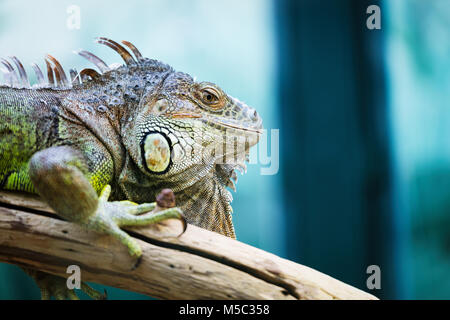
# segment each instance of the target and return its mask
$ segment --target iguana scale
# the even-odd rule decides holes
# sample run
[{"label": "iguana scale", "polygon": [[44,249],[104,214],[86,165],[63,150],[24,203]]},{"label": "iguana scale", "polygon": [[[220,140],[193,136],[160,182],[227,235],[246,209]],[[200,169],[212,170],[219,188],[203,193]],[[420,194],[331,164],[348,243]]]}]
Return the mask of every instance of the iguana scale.
[{"label": "iguana scale", "polygon": [[[109,234],[119,239],[137,259],[141,256],[141,249],[133,239],[119,227],[151,224],[167,218],[182,218],[183,212],[187,222],[235,238],[231,215],[231,195],[226,188],[233,187],[236,179],[235,169],[245,170],[245,161],[249,148],[257,143],[262,127],[261,119],[255,110],[225,93],[216,84],[195,81],[190,75],[177,71],[160,61],[144,58],[134,45],[126,41],[120,43],[99,37],[96,41],[117,51],[125,61],[125,65],[112,67],[90,52],[82,51],[77,52],[96,65],[99,70],[85,69],[80,72],[70,69],[70,81],[57,60],[48,54],[46,60],[48,82],[37,65],[33,65],[39,83],[30,87],[25,69],[17,58],[1,59],[1,69],[8,84],[0,86],[0,189],[37,193],[63,218],[95,231]],[[45,299],[54,294],[58,297],[73,297],[72,293],[52,289],[56,282],[40,273],[28,271],[38,281]],[[156,195],[164,188],[173,189],[178,206],[154,213]]]}]

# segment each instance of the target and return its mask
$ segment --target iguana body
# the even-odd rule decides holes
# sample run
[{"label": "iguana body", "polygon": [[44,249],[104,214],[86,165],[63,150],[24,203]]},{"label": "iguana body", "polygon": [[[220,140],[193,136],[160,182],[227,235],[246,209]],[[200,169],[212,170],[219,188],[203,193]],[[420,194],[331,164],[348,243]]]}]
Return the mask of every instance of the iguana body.
[{"label": "iguana body", "polygon": [[[134,256],[139,257],[141,253],[139,246],[119,227],[125,225],[144,225],[172,217],[181,217],[180,208],[190,223],[233,237],[234,231],[231,219],[231,196],[226,187],[234,187],[235,169],[245,169],[244,160],[249,148],[257,143],[261,128],[261,119],[253,109],[226,94],[214,84],[195,82],[189,75],[175,71],[169,66],[157,61],[144,58],[131,43],[123,42],[134,54],[135,58],[122,46],[111,40],[101,38],[97,41],[117,50],[127,64],[113,70],[96,56],[84,51],[79,53],[100,68],[101,74],[89,68],[77,73],[71,70],[72,81],[68,80],[58,62],[51,56],[47,57],[48,84],[44,80],[39,68],[35,67],[40,85],[29,89],[25,72],[19,61],[13,58],[19,72],[19,78],[10,63],[2,59],[6,79],[10,81],[10,86],[0,86],[0,188],[37,193],[62,217],[94,230],[110,234],[120,239]],[[160,212],[140,215],[153,209],[155,197],[164,188],[170,188],[175,192],[178,208],[167,209]]]}]

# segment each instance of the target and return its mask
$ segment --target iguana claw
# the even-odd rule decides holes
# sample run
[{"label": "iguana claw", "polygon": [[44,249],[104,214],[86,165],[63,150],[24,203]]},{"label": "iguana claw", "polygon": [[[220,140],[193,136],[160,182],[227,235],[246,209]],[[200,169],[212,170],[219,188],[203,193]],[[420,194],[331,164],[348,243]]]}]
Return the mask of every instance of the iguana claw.
[{"label": "iguana claw", "polygon": [[158,208],[156,203],[151,203],[137,204],[130,201],[123,201],[107,202],[111,191],[111,187],[107,184],[100,193],[98,207],[96,213],[90,217],[86,225],[90,229],[100,232],[110,234],[118,239],[127,246],[129,253],[134,257],[139,258],[142,254],[142,250],[135,240],[119,227],[130,226],[144,226],[148,225],[172,218],[181,219],[183,223],[183,233],[186,229],[186,221],[180,209],[175,207],[171,208]]}]

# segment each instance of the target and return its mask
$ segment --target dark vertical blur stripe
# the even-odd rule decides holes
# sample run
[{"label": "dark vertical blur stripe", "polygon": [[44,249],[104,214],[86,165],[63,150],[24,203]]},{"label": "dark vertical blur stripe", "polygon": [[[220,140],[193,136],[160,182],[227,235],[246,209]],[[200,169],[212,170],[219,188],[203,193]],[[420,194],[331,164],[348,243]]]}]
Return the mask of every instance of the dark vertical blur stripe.
[{"label": "dark vertical blur stripe", "polygon": [[[392,202],[390,140],[388,114],[386,105],[384,63],[384,30],[370,30],[366,29],[367,7],[373,4],[380,5],[380,1],[350,0],[323,1],[313,0],[277,0],[274,4],[276,11],[279,69],[279,99],[281,119],[281,137],[282,171],[286,193],[288,255],[290,259],[303,263],[366,291],[366,267],[375,263],[381,267],[381,289],[371,292],[381,298],[396,298],[398,282],[395,272],[395,251]],[[382,11],[382,28],[384,23]]]}]

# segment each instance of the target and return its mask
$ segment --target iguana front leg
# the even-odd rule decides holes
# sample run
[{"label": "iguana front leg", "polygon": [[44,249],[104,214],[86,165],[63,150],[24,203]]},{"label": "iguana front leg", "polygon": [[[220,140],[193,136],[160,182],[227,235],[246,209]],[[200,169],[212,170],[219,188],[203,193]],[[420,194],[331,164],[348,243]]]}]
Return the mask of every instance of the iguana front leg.
[{"label": "iguana front leg", "polygon": [[[106,184],[99,196],[87,177],[95,173],[89,171],[86,158],[80,151],[67,146],[58,146],[49,148],[35,153],[29,163],[29,175],[37,192],[57,214],[69,221],[74,222],[91,230],[111,235],[117,238],[127,247],[130,255],[138,259],[142,256],[142,251],[136,241],[119,227],[124,226],[143,226],[171,218],[184,219],[180,209],[176,208],[165,209],[156,213],[149,212],[157,207],[155,203],[136,204],[129,201],[123,201],[107,202],[112,188]],[[147,214],[139,215],[147,212]]]}]

